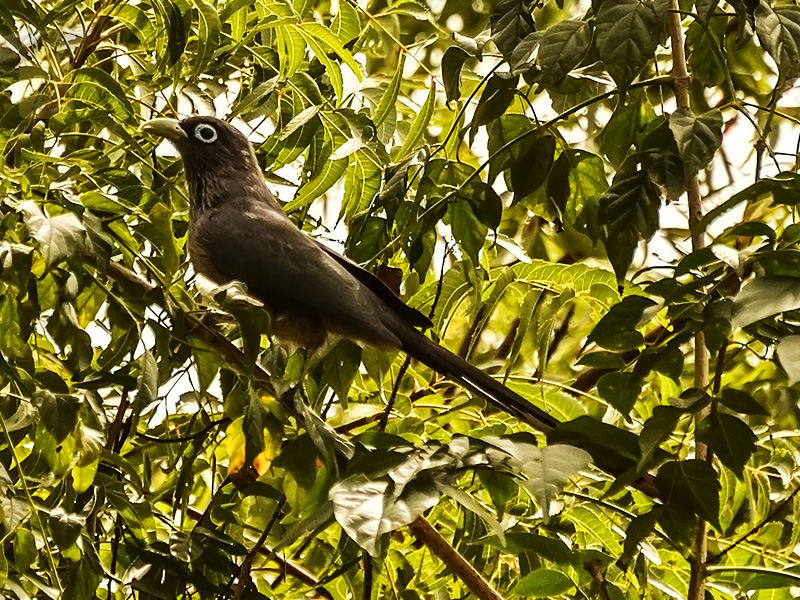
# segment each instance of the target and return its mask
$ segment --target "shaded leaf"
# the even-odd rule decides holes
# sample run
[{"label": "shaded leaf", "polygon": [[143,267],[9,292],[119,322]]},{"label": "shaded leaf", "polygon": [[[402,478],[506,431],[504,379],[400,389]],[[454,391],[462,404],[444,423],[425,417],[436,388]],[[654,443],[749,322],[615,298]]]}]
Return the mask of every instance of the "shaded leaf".
[{"label": "shaded leaf", "polygon": [[512,54],[520,42],[529,34],[535,30],[533,18],[525,0],[500,0],[495,7],[490,18],[490,24],[492,35],[492,39],[500,50],[507,62],[512,62]]},{"label": "shaded leaf", "polygon": [[570,578],[560,571],[548,569],[537,569],[524,576],[514,588],[514,593],[524,597],[537,598],[548,598],[568,592],[576,586]]},{"label": "shaded leaf", "polygon": [[648,240],[657,230],[659,225],[659,215],[660,199],[646,172],[636,171],[630,174],[618,174],[611,186],[599,201],[598,221],[601,227],[602,239],[618,279],[623,280],[633,256],[633,254],[640,239]]},{"label": "shaded leaf", "polygon": [[47,263],[48,267],[52,267],[75,254],[85,238],[85,227],[73,213],[67,213],[53,217],[47,217],[33,201],[24,201],[18,209],[23,213],[26,226],[35,239],[39,242],[40,249]]},{"label": "shaded leaf", "polygon": [[756,436],[747,424],[737,417],[715,411],[702,421],[698,433],[699,440],[707,444],[724,465],[730,468],[741,480],[744,475],[744,467],[756,448]]},{"label": "shaded leaf", "polygon": [[670,117],[669,123],[677,144],[679,153],[685,167],[687,176],[692,176],[708,165],[722,142],[722,132],[723,120],[722,113],[718,110],[714,110],[698,115],[694,115],[689,108],[679,108]]},{"label": "shaded leaf", "polygon": [[587,21],[567,20],[546,29],[541,38],[539,53],[539,60],[543,73],[542,81],[545,85],[557,83],[564,79],[569,72],[580,64],[589,49],[591,38],[591,30]]},{"label": "shaded leaf", "polygon": [[755,27],[759,40],[764,48],[777,64],[780,74],[784,77],[791,77],[797,74],[800,67],[800,8],[795,6],[786,6],[773,10],[767,2],[760,2],[755,11]]},{"label": "shaded leaf", "polygon": [[601,3],[596,15],[596,44],[598,53],[609,73],[620,87],[625,88],[631,83],[653,56],[658,43],[658,33],[661,27],[661,21],[652,3],[635,0],[607,0]]},{"label": "shaded leaf", "polygon": [[684,461],[671,461],[666,463],[659,469],[656,479],[656,484],[659,488],[665,501],[684,503],[689,503],[695,513],[703,518],[718,529],[720,529],[718,522],[719,514],[719,489],[720,485],[716,473],[710,463],[701,460],[693,459]]},{"label": "shaded leaf", "polygon": [[771,277],[773,278],[758,278],[751,281],[733,298],[733,316],[731,321],[732,327],[745,327],[751,324],[774,315],[800,308],[800,279]]},{"label": "shaded leaf", "polygon": [[446,102],[449,103],[454,100],[459,100],[461,96],[461,71],[464,64],[471,57],[470,54],[460,47],[455,45],[449,47],[445,52],[443,57],[441,66],[443,83],[446,95]]}]

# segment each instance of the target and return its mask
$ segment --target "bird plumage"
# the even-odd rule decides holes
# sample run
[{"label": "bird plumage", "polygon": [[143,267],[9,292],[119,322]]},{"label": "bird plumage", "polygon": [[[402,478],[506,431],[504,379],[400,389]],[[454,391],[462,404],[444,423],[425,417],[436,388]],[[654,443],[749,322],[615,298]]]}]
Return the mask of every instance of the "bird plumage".
[{"label": "bird plumage", "polygon": [[168,138],[179,151],[185,168],[191,203],[189,254],[196,270],[219,284],[240,280],[246,284],[250,293],[264,302],[273,315],[273,334],[312,347],[320,344],[328,332],[381,347],[401,350],[440,373],[460,383],[501,409],[545,432],[552,430],[558,421],[485,373],[428,338],[415,328],[431,326],[427,317],[405,304],[378,278],[304,234],[288,219],[267,187],[250,144],[241,133],[228,123],[211,117],[191,117],[179,122],[171,119],[157,119],[144,124],[142,130]]}]

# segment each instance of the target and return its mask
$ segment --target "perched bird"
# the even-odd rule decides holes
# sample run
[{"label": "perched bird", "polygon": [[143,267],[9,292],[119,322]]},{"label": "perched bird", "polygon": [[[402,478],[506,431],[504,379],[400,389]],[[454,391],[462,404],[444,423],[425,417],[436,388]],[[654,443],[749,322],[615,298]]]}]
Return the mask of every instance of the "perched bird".
[{"label": "perched bird", "polygon": [[492,404],[544,432],[553,430],[559,421],[482,371],[425,336],[417,329],[432,325],[426,316],[405,304],[377,277],[301,232],[286,216],[267,186],[247,138],[231,125],[216,118],[194,116],[180,121],[161,118],[143,123],[141,130],[167,139],[176,147],[183,161],[190,198],[189,255],[196,271],[221,285],[236,279],[243,282],[251,294],[263,302],[272,314],[273,334],[280,339],[296,342],[312,349],[322,343],[328,333],[337,334],[354,341],[402,351],[488,400]]}]

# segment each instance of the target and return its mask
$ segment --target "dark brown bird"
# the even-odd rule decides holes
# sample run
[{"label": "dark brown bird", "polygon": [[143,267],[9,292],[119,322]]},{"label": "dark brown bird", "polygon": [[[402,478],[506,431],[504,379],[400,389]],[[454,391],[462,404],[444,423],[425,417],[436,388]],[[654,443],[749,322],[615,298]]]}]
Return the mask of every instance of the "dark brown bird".
[{"label": "dark brown bird", "polygon": [[221,285],[236,279],[246,284],[248,291],[264,303],[273,315],[273,332],[277,337],[299,343],[311,348],[320,344],[328,333],[386,348],[399,349],[485,398],[494,405],[544,432],[552,431],[558,421],[488,375],[433,341],[417,330],[432,325],[427,317],[404,303],[378,278],[304,234],[288,219],[267,187],[250,144],[243,134],[226,122],[210,117],[191,117],[183,120],[157,119],[142,124],[142,131],[165,137],[176,147],[182,157],[189,189],[190,202],[189,255],[196,270]]}]

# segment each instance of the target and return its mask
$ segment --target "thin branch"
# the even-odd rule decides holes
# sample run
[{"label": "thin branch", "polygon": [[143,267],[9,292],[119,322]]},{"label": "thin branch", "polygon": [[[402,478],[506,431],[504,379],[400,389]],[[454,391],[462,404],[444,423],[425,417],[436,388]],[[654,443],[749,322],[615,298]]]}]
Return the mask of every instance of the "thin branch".
[{"label": "thin branch", "polygon": [[[277,523],[281,516],[281,512],[286,500],[284,495],[278,502],[269,521],[258,540],[242,562],[238,575],[238,581],[234,593],[234,600],[239,600],[245,588],[246,584],[250,579],[250,573],[255,555],[263,550],[266,540],[275,524]],[[231,584],[229,581],[228,590]]]},{"label": "thin branch", "polygon": [[[671,0],[667,21],[671,42],[673,87],[678,108],[690,108],[690,98],[691,78],[688,72],[680,10],[678,0]],[[705,593],[708,527],[707,523],[701,519],[699,529],[693,544],[693,557],[691,561],[691,575],[687,600],[703,600]],[[689,181],[687,192],[689,215],[689,225],[693,250],[699,250],[705,247],[705,239],[704,232],[698,225],[703,216],[703,209],[698,175],[694,174]],[[709,383],[709,356],[706,348],[704,331],[696,332],[694,339],[695,387],[705,389]],[[710,460],[711,456],[705,444],[696,442],[695,457],[700,460]],[[696,428],[708,416],[710,408],[696,414]]]},{"label": "thin branch", "polygon": [[463,556],[423,517],[419,517],[408,526],[412,534],[443,562],[470,590],[479,600],[503,600],[503,598]]},{"label": "thin branch", "polygon": [[165,444],[180,443],[193,440],[203,436],[213,429],[220,426],[228,424],[232,419],[225,417],[213,422],[204,428],[194,433],[185,436],[162,438],[137,432],[136,436],[140,438],[154,443]]},{"label": "thin branch", "polygon": [[601,600],[610,600],[605,581],[604,575],[600,566],[596,561],[590,561],[585,564],[585,567],[592,576],[598,591],[598,595]]},{"label": "thin branch", "polygon": [[717,563],[731,551],[760,531],[764,526],[774,520],[800,492],[800,485],[798,485],[791,493],[788,497],[783,500],[765,519],[754,526],[750,530],[737,540],[727,547],[711,557],[707,558],[706,565]]}]

